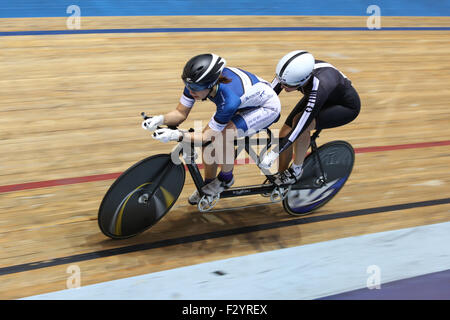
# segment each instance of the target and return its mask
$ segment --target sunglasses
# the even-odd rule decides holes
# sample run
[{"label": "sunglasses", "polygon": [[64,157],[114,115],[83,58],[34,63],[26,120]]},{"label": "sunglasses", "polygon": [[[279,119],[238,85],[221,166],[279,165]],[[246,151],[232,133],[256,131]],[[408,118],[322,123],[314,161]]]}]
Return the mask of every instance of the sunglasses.
[{"label": "sunglasses", "polygon": [[[300,84],[296,85],[290,85],[286,83],[285,83],[280,79],[281,78],[277,76],[277,78],[281,85],[288,88],[296,88],[300,87]],[[311,76],[311,72],[308,76],[301,80],[300,81],[302,82],[307,79]]]},{"label": "sunglasses", "polygon": [[280,77],[277,76],[277,78],[281,85],[288,88],[296,88],[300,86],[298,85],[290,85],[286,83],[283,82]]},{"label": "sunglasses", "polygon": [[185,86],[192,91],[198,92],[199,91],[206,90],[204,89],[209,89],[209,84],[200,84],[192,83],[185,81],[184,82]]}]

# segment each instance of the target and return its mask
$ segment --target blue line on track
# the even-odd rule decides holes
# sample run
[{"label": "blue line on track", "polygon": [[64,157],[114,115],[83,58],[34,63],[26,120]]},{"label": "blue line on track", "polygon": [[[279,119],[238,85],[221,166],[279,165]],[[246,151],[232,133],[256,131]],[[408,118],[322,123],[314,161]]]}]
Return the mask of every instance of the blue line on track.
[{"label": "blue line on track", "polygon": [[110,29],[68,30],[41,30],[19,31],[12,31],[0,32],[0,36],[12,36],[47,35],[87,34],[125,33],[171,33],[202,32],[260,32],[264,31],[268,32],[281,31],[450,31],[450,27],[387,27],[372,30],[365,27],[233,27],[231,28],[151,28],[129,29]]},{"label": "blue line on track", "polygon": [[450,16],[450,0],[399,0],[395,1],[389,0],[279,0],[216,0],[212,1],[200,0],[80,0],[73,1],[61,0],[0,0],[0,18],[51,17],[67,17],[73,14],[69,6],[77,5],[82,17],[105,16],[191,16],[193,20],[197,16],[214,16],[219,15],[236,16],[275,15],[279,16],[288,15],[315,16],[370,16],[373,12],[373,5],[377,6],[380,16]]}]

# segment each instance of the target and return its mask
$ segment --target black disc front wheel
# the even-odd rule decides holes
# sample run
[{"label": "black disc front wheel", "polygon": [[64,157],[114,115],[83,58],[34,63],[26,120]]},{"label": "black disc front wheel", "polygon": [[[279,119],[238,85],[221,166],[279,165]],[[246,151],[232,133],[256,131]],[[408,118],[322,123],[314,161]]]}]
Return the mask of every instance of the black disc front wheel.
[{"label": "black disc front wheel", "polygon": [[181,193],[185,180],[185,170],[183,164],[174,164],[169,154],[160,154],[145,159],[134,165],[124,172],[111,186],[105,195],[99,209],[98,216],[98,223],[101,230],[106,236],[115,239],[125,239],[136,235],[144,231],[152,226],[162,218],[172,207]]}]

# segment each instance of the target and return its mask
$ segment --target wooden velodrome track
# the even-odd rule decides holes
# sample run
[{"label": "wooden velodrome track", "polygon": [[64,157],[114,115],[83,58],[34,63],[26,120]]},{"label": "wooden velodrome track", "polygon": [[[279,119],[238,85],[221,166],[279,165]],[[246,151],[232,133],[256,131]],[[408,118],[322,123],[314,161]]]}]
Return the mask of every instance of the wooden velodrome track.
[{"label": "wooden velodrome track", "polygon": [[[143,33],[14,36],[0,37],[0,122],[0,299],[13,299],[65,289],[69,265],[78,265],[81,271],[81,285],[85,285],[210,261],[281,248],[382,231],[450,221],[450,179],[449,175],[450,135],[448,104],[450,100],[450,72],[449,31],[331,31]],[[186,199],[194,189],[191,177],[187,175],[185,188],[171,212],[153,228],[134,238],[123,241],[111,241],[101,233],[97,225],[97,210],[104,194],[117,175],[139,160],[150,155],[170,151],[174,145],[155,142],[140,126],[140,112],[159,114],[176,108],[183,86],[179,76],[186,60],[195,54],[213,52],[225,57],[230,66],[242,67],[268,80],[272,80],[277,60],[287,52],[296,49],[307,49],[317,57],[335,65],[349,77],[360,94],[363,106],[359,117],[349,125],[322,133],[319,144],[338,139],[350,142],[357,151],[354,171],[343,190],[328,204],[309,217],[332,216],[336,213],[349,213],[347,217],[311,220],[298,224],[287,224],[261,231],[254,226],[298,219],[287,215],[280,204],[201,215]],[[148,17],[82,18],[82,29],[182,27],[329,26],[366,26],[366,17],[246,17]],[[65,18],[42,18],[38,19],[1,19],[0,31],[49,30],[65,29]],[[382,19],[382,26],[449,26],[450,18],[391,18]],[[255,165],[240,165],[235,168],[236,186],[261,183],[263,179]],[[211,102],[197,102],[183,128],[195,127],[194,121],[208,121],[215,109]],[[246,231],[178,244],[160,241],[236,229],[245,226],[251,227]],[[280,94],[283,108],[281,120],[272,127],[279,130],[300,94]],[[222,200],[217,208],[256,204],[266,200],[258,196]],[[113,248],[132,248],[123,252],[114,251],[108,256],[101,253]],[[154,247],[140,250],[134,245],[160,243]],[[371,214],[369,208],[378,208]]]}]

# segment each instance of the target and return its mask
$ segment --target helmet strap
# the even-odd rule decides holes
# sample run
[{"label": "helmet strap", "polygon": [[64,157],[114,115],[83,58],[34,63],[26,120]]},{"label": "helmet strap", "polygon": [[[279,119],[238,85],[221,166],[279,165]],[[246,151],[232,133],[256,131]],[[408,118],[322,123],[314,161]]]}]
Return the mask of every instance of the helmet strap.
[{"label": "helmet strap", "polygon": [[310,78],[301,86],[297,89],[299,91],[303,93],[305,93],[305,90],[311,82],[312,76],[310,76]]}]

